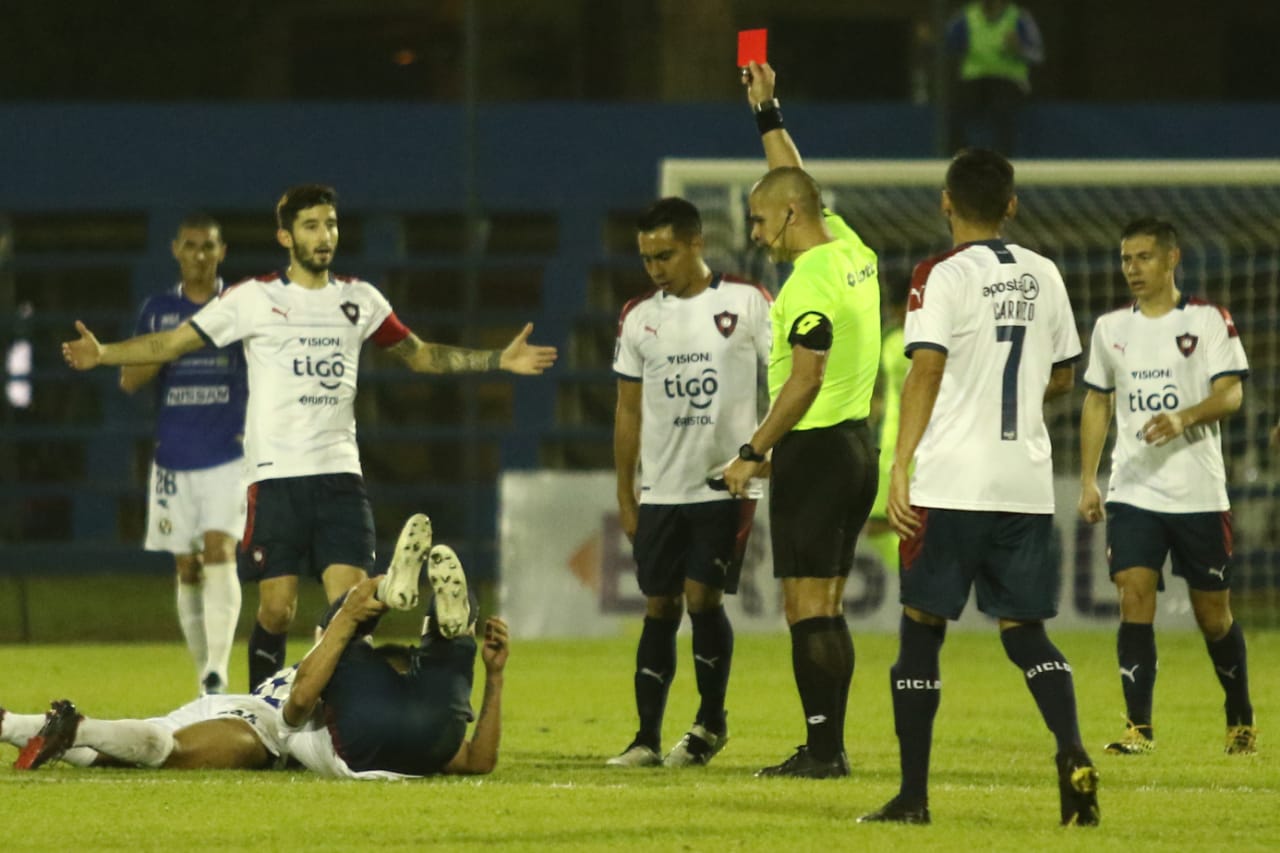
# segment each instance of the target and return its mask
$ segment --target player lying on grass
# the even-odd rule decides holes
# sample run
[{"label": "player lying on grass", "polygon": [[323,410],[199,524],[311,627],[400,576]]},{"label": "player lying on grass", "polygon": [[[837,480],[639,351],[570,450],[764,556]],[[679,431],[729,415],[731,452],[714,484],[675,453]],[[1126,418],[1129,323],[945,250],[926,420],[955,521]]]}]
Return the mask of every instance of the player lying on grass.
[{"label": "player lying on grass", "polygon": [[[506,622],[494,616],[487,620],[482,656],[487,674],[481,712],[472,739],[465,739],[476,645],[465,576],[453,550],[443,545],[430,548],[430,522],[417,515],[404,528],[388,576],[363,581],[332,607],[320,642],[298,666],[280,672],[251,695],[211,695],[189,703],[164,717],[145,720],[98,720],[81,716],[71,701],[61,700],[45,715],[17,715],[0,710],[0,740],[19,747],[18,769],[34,769],[59,758],[80,766],[134,766],[177,769],[255,769],[284,766],[292,760],[321,775],[343,778],[399,778],[437,773],[464,774],[489,773],[496,765],[500,731],[500,702],[508,645]],[[421,643],[415,647],[385,645],[377,649],[362,641],[388,607],[381,599],[390,587],[412,587],[414,603],[422,555],[428,553],[433,594]]]}]

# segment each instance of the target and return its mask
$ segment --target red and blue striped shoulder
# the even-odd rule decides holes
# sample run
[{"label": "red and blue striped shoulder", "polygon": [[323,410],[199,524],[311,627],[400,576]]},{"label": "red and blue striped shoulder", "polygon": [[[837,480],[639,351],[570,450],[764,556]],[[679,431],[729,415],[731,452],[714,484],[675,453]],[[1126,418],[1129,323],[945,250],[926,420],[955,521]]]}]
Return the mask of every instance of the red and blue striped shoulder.
[{"label": "red and blue striped shoulder", "polygon": [[629,313],[639,305],[657,295],[658,291],[655,287],[646,292],[626,302],[621,310],[618,322],[618,330],[620,334],[623,323]]},{"label": "red and blue striped shoulder", "polygon": [[961,245],[921,261],[913,269],[907,307],[908,312],[923,308],[925,297],[925,291],[928,279],[934,268],[964,250],[967,246]]}]

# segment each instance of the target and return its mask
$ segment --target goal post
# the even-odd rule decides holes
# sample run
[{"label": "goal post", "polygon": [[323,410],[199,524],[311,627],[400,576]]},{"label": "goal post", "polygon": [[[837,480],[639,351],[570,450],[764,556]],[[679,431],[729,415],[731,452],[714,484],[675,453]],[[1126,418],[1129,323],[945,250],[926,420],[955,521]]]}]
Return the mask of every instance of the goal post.
[{"label": "goal post", "polygon": [[[1280,159],[1276,160],[1031,160],[1014,162],[1020,204],[1017,217],[1006,225],[1006,238],[1053,258],[1063,272],[1085,347],[1097,316],[1130,301],[1118,260],[1119,233],[1134,217],[1155,215],[1176,225],[1182,250],[1179,287],[1231,310],[1251,364],[1241,411],[1223,424],[1223,442],[1235,527],[1234,603],[1249,627],[1280,626],[1280,515],[1275,509],[1280,490],[1280,449],[1269,448],[1269,433],[1280,417]],[[938,207],[947,161],[841,160],[806,160],[805,168],[823,188],[825,204],[843,215],[880,257],[882,285],[888,293],[904,291],[915,263],[950,246],[950,237]],[[764,159],[667,159],[660,164],[660,193],[687,198],[703,212],[706,255],[716,268],[746,274],[776,289],[779,271],[748,241],[747,193],[766,170]],[[1046,411],[1054,444],[1055,472],[1060,479],[1078,476],[1078,424],[1082,393],[1048,403]]]}]

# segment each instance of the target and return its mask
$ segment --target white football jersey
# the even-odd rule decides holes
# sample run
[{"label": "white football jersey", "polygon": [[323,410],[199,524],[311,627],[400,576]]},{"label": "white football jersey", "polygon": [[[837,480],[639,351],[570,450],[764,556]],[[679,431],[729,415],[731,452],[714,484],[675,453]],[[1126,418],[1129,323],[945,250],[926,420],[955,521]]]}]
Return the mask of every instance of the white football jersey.
[{"label": "white football jersey", "polygon": [[918,265],[913,274],[903,343],[907,353],[927,347],[947,354],[944,374],[930,421],[916,451],[910,501],[920,507],[1047,514],[1054,510],[1050,437],[1043,416],[1043,398],[1053,367],[1076,359],[1082,350],[1062,276],[1052,261],[1026,248],[998,240],[970,242]]},{"label": "white football jersey", "polygon": [[709,473],[735,459],[739,448],[754,432],[758,423],[758,391],[766,368],[771,339],[769,294],[756,285],[717,276],[701,294],[683,299],[656,290],[625,305],[620,316],[613,368],[620,380],[642,382],[641,475],[641,504],[686,504],[731,499],[727,492],[711,490],[705,483]]},{"label": "white football jersey", "polygon": [[1177,308],[1157,318],[1147,317],[1134,304],[1106,314],[1097,319],[1092,337],[1085,383],[1094,390],[1114,395],[1117,436],[1113,451],[1107,501],[1124,503],[1154,511],[1181,513],[1223,511],[1229,508],[1219,422],[1200,425],[1160,448],[1144,441],[1140,433],[1147,421],[1157,413],[1191,408],[1210,395],[1214,378],[1231,375],[1248,376],[1247,358],[1230,315],[1224,308],[1184,296]]},{"label": "white football jersey", "polygon": [[408,332],[396,319],[387,300],[371,283],[338,276],[322,289],[305,289],[277,273],[243,282],[226,290],[192,317],[191,324],[207,340],[219,347],[243,340],[250,391],[246,417],[245,456],[249,481],[334,473],[361,473],[356,437],[354,410],[361,345],[371,336],[383,347],[402,341]]}]

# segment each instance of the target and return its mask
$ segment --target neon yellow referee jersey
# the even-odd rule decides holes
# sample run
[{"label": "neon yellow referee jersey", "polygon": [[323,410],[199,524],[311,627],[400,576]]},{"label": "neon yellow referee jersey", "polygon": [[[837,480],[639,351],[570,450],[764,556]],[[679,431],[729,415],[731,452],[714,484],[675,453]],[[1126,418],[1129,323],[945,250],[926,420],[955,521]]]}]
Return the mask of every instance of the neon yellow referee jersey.
[{"label": "neon yellow referee jersey", "polygon": [[794,335],[805,333],[817,314],[831,322],[832,337],[823,384],[815,401],[793,429],[802,430],[830,426],[843,421],[868,418],[880,354],[880,295],[877,256],[839,216],[827,211],[824,218],[835,240],[807,250],[796,258],[792,274],[786,279],[771,310],[772,344],[768,374],[770,397],[773,402],[791,372]]}]

